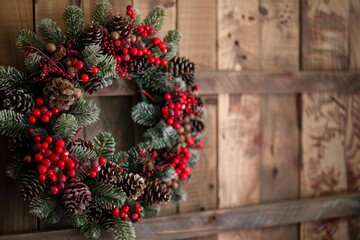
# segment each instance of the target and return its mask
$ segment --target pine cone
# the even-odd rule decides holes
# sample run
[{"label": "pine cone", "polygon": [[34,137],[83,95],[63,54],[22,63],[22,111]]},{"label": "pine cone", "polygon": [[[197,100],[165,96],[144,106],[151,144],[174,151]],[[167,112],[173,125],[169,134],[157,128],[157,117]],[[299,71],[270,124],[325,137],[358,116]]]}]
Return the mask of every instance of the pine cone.
[{"label": "pine cone", "polygon": [[79,145],[85,148],[91,149],[91,151],[94,147],[94,144],[92,140],[87,140],[83,138],[79,138],[75,140],[71,143],[75,146]]},{"label": "pine cone", "polygon": [[72,83],[65,79],[59,78],[53,78],[52,81],[47,84],[43,91],[45,100],[46,100],[51,108],[56,107],[60,108],[62,110],[69,110],[70,106],[74,103],[76,99],[81,97],[81,94],[79,94],[80,89],[74,87]]},{"label": "pine cone", "polygon": [[81,215],[86,208],[88,207],[91,200],[91,193],[89,188],[83,183],[78,180],[72,179],[67,185],[65,189],[62,192],[62,198],[64,206],[68,212],[77,215]]},{"label": "pine cone", "polygon": [[126,67],[129,72],[143,71],[145,69],[150,66],[150,63],[147,57],[143,57],[139,58],[136,58],[132,60],[132,61],[128,63]]},{"label": "pine cone", "polygon": [[132,198],[134,201],[144,193],[145,186],[146,187],[144,178],[137,174],[129,173],[131,174],[125,174],[125,175],[118,184],[123,189],[127,196]]},{"label": "pine cone", "polygon": [[35,197],[44,192],[45,186],[46,185],[38,180],[38,175],[36,171],[30,171],[24,175],[20,184],[19,188],[24,200],[30,200]]},{"label": "pine cone", "polygon": [[106,211],[105,213],[104,211],[99,221],[99,223],[103,230],[107,232],[111,232],[115,230],[115,220],[113,216],[110,211]]},{"label": "pine cone", "polygon": [[129,35],[130,33],[130,26],[126,17],[122,15],[116,14],[117,15],[113,15],[112,19],[110,21],[109,26],[109,30],[110,32],[115,31],[119,33],[120,34],[120,38],[123,38]]},{"label": "pine cone", "polygon": [[91,24],[87,25],[84,29],[82,36],[84,46],[93,45],[100,45],[102,41],[102,36],[101,29],[96,22]]},{"label": "pine cone", "polygon": [[119,168],[116,164],[110,163],[108,163],[102,166],[100,172],[98,176],[98,179],[100,182],[107,183],[111,182],[116,184],[122,180],[122,176],[118,173],[120,173]]},{"label": "pine cone", "polygon": [[86,92],[90,94],[91,94],[95,92],[100,88],[101,88],[101,83],[100,79],[96,78],[94,78],[87,82],[84,82],[82,85],[85,91]]},{"label": "pine cone", "polygon": [[176,56],[170,60],[169,61],[167,67],[167,71],[171,73],[174,77],[181,77],[185,81],[187,85],[191,85],[194,83],[194,79],[195,65],[192,61],[191,63],[190,60],[183,57],[181,58]]},{"label": "pine cone", "polygon": [[146,186],[145,191],[142,197],[142,202],[146,205],[150,206],[155,205],[157,205],[161,203],[165,203],[169,201],[171,197],[171,188],[167,186],[167,184],[162,182],[158,182],[150,181],[152,182],[148,182]]},{"label": "pine cone", "polygon": [[191,129],[192,131],[201,132],[204,130],[205,126],[203,122],[204,121],[194,119],[193,120],[192,119],[190,123],[191,125]]},{"label": "pine cone", "polygon": [[87,216],[87,220],[91,223],[98,222],[100,219],[102,215],[102,211],[99,207],[94,205],[90,205],[87,209],[86,212]]},{"label": "pine cone", "polygon": [[12,138],[11,140],[10,138],[8,145],[9,149],[11,152],[15,152],[21,150],[22,146],[21,141],[19,138]]},{"label": "pine cone", "polygon": [[12,110],[19,113],[23,113],[25,115],[30,115],[31,112],[34,107],[34,103],[32,98],[30,95],[23,93],[25,92],[21,90],[17,90],[15,91],[11,91],[6,94],[6,99],[3,100],[4,108]]}]

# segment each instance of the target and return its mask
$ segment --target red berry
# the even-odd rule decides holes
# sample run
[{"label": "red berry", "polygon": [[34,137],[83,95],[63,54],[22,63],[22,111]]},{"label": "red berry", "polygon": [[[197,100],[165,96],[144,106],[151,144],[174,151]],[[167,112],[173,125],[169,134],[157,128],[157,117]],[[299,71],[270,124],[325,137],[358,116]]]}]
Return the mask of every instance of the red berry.
[{"label": "red berry", "polygon": [[50,119],[53,114],[52,111],[49,111],[49,110],[44,114],[50,117]]},{"label": "red berry", "polygon": [[161,66],[165,67],[167,64],[167,60],[165,59],[161,59],[160,63],[161,65]]},{"label": "red berry", "polygon": [[166,101],[170,101],[172,99],[172,95],[170,93],[166,93],[164,96],[164,97]]},{"label": "red berry", "polygon": [[51,165],[51,161],[50,163],[49,159],[44,159],[41,161],[41,165],[46,166],[44,167],[49,168]]},{"label": "red berry", "polygon": [[138,33],[142,34],[140,33],[144,32],[144,30],[145,30],[143,26],[138,26],[137,29]]},{"label": "red berry", "polygon": [[146,32],[150,35],[153,35],[155,32],[156,31],[152,28],[151,28]]},{"label": "red berry", "polygon": [[47,149],[44,154],[44,157],[48,157],[47,158],[51,156],[53,152],[51,149]]},{"label": "red berry", "polygon": [[115,216],[119,216],[120,212],[121,211],[117,208],[113,208],[115,209],[112,209],[112,215]]},{"label": "red berry", "polygon": [[164,42],[160,42],[158,45],[159,48],[162,49],[167,48],[166,44]]},{"label": "red berry", "polygon": [[41,141],[41,136],[40,135],[36,135],[36,137],[35,135],[33,139],[35,143],[36,141],[37,143]]},{"label": "red berry", "polygon": [[136,56],[138,53],[138,49],[136,48],[131,48],[131,55]]},{"label": "red berry", "polygon": [[35,124],[36,122],[36,118],[33,116],[29,116],[28,118],[28,122],[31,124]]},{"label": "red berry", "polygon": [[64,148],[65,146],[65,141],[62,139],[58,139],[55,143],[56,147]]},{"label": "red berry", "polygon": [[41,117],[41,121],[44,123],[48,123],[50,121],[50,117],[48,115],[44,115]]},{"label": "red berry", "polygon": [[99,166],[99,161],[93,161],[91,164],[91,168],[94,169],[98,168]]},{"label": "red berry", "polygon": [[49,178],[52,182],[56,182],[58,178],[57,177],[54,173],[53,175],[50,175]]},{"label": "red berry", "polygon": [[59,188],[56,186],[52,186],[50,189],[50,193],[53,195],[55,195],[59,193]]},{"label": "red berry", "polygon": [[161,39],[156,37],[153,39],[153,43],[157,45],[161,43]]},{"label": "red berry", "polygon": [[192,146],[194,143],[194,139],[193,138],[189,138],[188,140],[187,138],[187,145]]},{"label": "red berry", "polygon": [[63,156],[67,157],[69,155],[69,151],[65,149],[62,151],[62,157],[65,157]]},{"label": "red berry", "polygon": [[47,142],[43,142],[41,145],[41,148],[44,149],[48,149],[49,145]]},{"label": "red berry", "polygon": [[38,179],[39,181],[44,182],[46,179],[46,175],[42,174],[41,173],[38,177]]},{"label": "red berry", "polygon": [[36,153],[34,156],[34,160],[37,162],[41,162],[42,158],[43,160],[43,155],[39,153]]},{"label": "red berry", "polygon": [[70,160],[67,162],[67,168],[70,169],[74,169],[76,164],[75,163],[74,161]]},{"label": "red berry", "polygon": [[47,173],[49,176],[54,175],[54,171],[51,169],[50,168],[47,172]]},{"label": "red berry", "polygon": [[34,147],[36,150],[40,150],[41,148],[41,143],[36,143]]},{"label": "red berry", "polygon": [[168,118],[167,121],[168,126],[169,125],[173,125],[174,123],[174,119],[172,118]]},{"label": "red berry", "polygon": [[48,110],[49,109],[45,106],[41,106],[40,109],[41,114],[44,115]]},{"label": "red berry", "polygon": [[143,52],[142,50],[139,50],[137,55],[141,57],[144,53]]},{"label": "red berry", "polygon": [[201,141],[197,143],[196,147],[199,148],[203,148],[204,144],[204,143],[205,142]]},{"label": "red berry", "polygon": [[66,182],[67,179],[65,175],[63,174],[59,176],[58,181],[58,182],[62,182],[62,183]]},{"label": "red berry", "polygon": [[158,66],[158,64],[159,66],[161,62],[159,58],[155,58],[154,64]]},{"label": "red berry", "polygon": [[195,91],[199,91],[200,89],[201,88],[197,85],[194,85],[193,88]]},{"label": "red berry", "polygon": [[150,28],[151,27],[147,24],[145,25],[144,26],[144,27],[147,32]]},{"label": "red berry", "polygon": [[128,10],[132,11],[133,10],[133,6],[131,5],[129,5],[125,8]]},{"label": "red berry", "polygon": [[141,218],[137,218],[135,221],[138,223],[142,222],[141,221]]},{"label": "red berry", "polygon": [[40,165],[38,168],[38,173],[41,174],[45,174],[47,170],[47,169],[44,165]]},{"label": "red berry", "polygon": [[61,190],[65,188],[65,183],[60,182],[59,184],[58,182],[58,188]]},{"label": "red berry", "polygon": [[29,134],[33,134],[34,130],[33,128],[28,128],[27,131]]},{"label": "red berry", "polygon": [[175,108],[175,104],[172,102],[171,101],[168,105],[168,106],[170,109],[174,109]]},{"label": "red berry", "polygon": [[182,173],[179,175],[180,179],[184,181],[188,179],[188,175],[187,175],[183,173]]},{"label": "red berry", "polygon": [[127,10],[126,15],[131,16],[129,15],[133,14],[133,11],[131,10]]},{"label": "red berry", "polygon": [[105,157],[101,156],[99,159],[99,164],[101,165],[105,165],[106,163],[107,162]]},{"label": "red berry", "polygon": [[42,106],[44,103],[44,99],[40,97],[36,99],[35,104],[38,106]]},{"label": "red berry", "polygon": [[122,59],[125,63],[126,62],[130,61],[130,55],[129,54],[124,54],[126,55],[123,55]]},{"label": "red berry", "polygon": [[168,48],[161,48],[161,52],[165,54],[166,54],[168,50],[166,49]]},{"label": "red berry", "polygon": [[89,176],[91,178],[96,178],[97,173],[95,172],[97,171],[90,171]]},{"label": "red berry", "polygon": [[72,62],[72,66],[74,66],[78,60],[77,59],[73,59]]},{"label": "red berry", "polygon": [[122,60],[120,56],[119,55],[115,55],[114,58],[118,64],[119,63],[122,61]]},{"label": "red berry", "polygon": [[154,63],[155,61],[155,57],[150,57],[149,60],[150,63]]},{"label": "red berry", "polygon": [[56,115],[60,113],[60,109],[57,107],[53,107],[55,108],[52,108],[51,112],[52,110],[52,113]]},{"label": "red berry", "polygon": [[140,209],[141,211],[141,205],[139,204],[134,204],[134,208],[136,209]]},{"label": "red berry", "polygon": [[41,113],[40,110],[35,108],[35,109],[32,110],[32,116],[36,117],[40,117]]},{"label": "red berry", "polygon": [[144,32],[140,35],[144,38],[147,38],[148,37],[148,33],[146,32]]},{"label": "red berry", "polygon": [[179,129],[181,126],[182,125],[178,122],[175,122],[173,125],[173,126],[175,129]]},{"label": "red berry", "polygon": [[96,66],[95,66],[91,69],[91,73],[94,75],[98,74],[99,72],[99,68]]},{"label": "red berry", "polygon": [[122,49],[122,53],[125,55],[129,53],[129,49],[125,47],[123,48]]},{"label": "red berry", "polygon": [[74,64],[74,66],[77,70],[81,70],[84,66],[83,62],[79,60],[75,62],[77,63]]},{"label": "red berry", "polygon": [[69,177],[75,177],[76,175],[76,170],[74,169],[69,169],[68,172],[67,171]]},{"label": "red berry", "polygon": [[131,19],[135,19],[136,17],[136,16],[133,12],[130,16]]},{"label": "red berry", "polygon": [[128,215],[124,212],[122,211],[121,211],[120,210],[119,216],[122,218],[126,218],[124,217]]},{"label": "red berry", "polygon": [[50,136],[46,136],[45,138],[45,142],[49,143],[50,145],[53,141],[53,138]]},{"label": "red berry", "polygon": [[130,209],[131,208],[127,205],[123,205],[121,208],[122,211],[126,213],[128,213]]},{"label": "red berry", "polygon": [[89,81],[89,77],[88,74],[82,74],[81,76],[81,80],[84,82],[88,82]]},{"label": "red berry", "polygon": [[132,213],[131,217],[133,217],[131,218],[135,220],[138,219],[139,216],[138,213]]},{"label": "red berry", "polygon": [[120,47],[121,46],[121,42],[118,38],[116,41],[115,39],[115,45],[116,47]]},{"label": "red berry", "polygon": [[65,162],[61,160],[60,161],[59,160],[57,164],[61,171],[62,170],[65,168]]},{"label": "red berry", "polygon": [[60,160],[59,155],[57,154],[51,154],[50,159],[51,162],[56,162]]}]

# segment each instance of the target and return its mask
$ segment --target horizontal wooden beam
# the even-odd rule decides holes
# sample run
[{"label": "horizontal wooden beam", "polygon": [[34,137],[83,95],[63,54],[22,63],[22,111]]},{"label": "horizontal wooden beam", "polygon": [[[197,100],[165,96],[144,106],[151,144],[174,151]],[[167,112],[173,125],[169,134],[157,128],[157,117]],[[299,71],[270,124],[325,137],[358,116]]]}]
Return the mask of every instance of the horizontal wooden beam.
[{"label": "horizontal wooden beam", "polygon": [[[306,199],[275,203],[263,204],[232,209],[190,213],[146,220],[139,224],[135,224],[137,235],[137,239],[153,240],[158,239],[181,239],[212,235],[224,232],[242,229],[264,228],[310,221],[315,221],[332,218],[346,217],[360,215],[360,194],[349,194],[336,196]],[[78,240],[83,239],[76,229],[42,232],[0,236],[0,240],[26,240],[49,239],[54,240],[67,239]],[[111,239],[110,235],[105,235],[103,239]]]},{"label": "horizontal wooden beam", "polygon": [[[196,74],[196,79],[201,89],[200,94],[239,93],[270,94],[288,94],[312,92],[327,92],[350,93],[360,92],[360,72],[351,71],[343,72],[342,71],[336,72],[306,72],[302,71],[294,72],[241,72],[216,71],[212,72],[200,72]],[[120,79],[110,87],[101,90],[92,96],[124,96],[133,95],[137,92],[131,81]]]}]

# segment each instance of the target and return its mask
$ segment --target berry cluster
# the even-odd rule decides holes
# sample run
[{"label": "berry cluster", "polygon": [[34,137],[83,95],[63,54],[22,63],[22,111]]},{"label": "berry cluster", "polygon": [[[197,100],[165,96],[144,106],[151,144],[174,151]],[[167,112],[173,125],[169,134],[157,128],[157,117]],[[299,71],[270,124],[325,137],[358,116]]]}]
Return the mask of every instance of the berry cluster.
[{"label": "berry cluster", "polygon": [[101,169],[101,166],[106,164],[107,161],[105,157],[101,156],[100,156],[98,161],[92,161],[88,176],[91,178],[96,178]]},{"label": "berry cluster", "polygon": [[188,165],[190,159],[192,155],[188,148],[182,148],[173,153],[165,153],[163,154],[163,158],[167,160],[165,162],[175,168],[176,173],[179,177],[180,179],[184,181],[188,179],[192,171],[191,167],[189,166]]},{"label": "berry cluster", "polygon": [[72,79],[75,78],[82,82],[88,82],[90,79],[89,73],[90,73],[92,75],[96,75],[99,73],[99,69],[97,66],[93,66],[88,74],[86,71],[80,74],[77,73],[80,71],[84,68],[84,64],[82,61],[75,58],[73,59],[66,59],[64,62],[64,63],[67,68],[67,72]]},{"label": "berry cluster", "polygon": [[134,222],[140,222],[142,217],[141,218],[142,212],[142,208],[140,204],[134,204],[132,210],[131,207],[128,205],[123,205],[120,209],[118,208],[113,208],[112,211],[112,215],[114,216],[118,216],[124,221],[128,221],[132,220]]},{"label": "berry cluster", "polygon": [[128,5],[127,8],[127,10],[126,15],[130,17],[131,19],[135,19],[136,17],[136,15],[133,11],[133,6],[132,5]]},{"label": "berry cluster", "polygon": [[[45,105],[44,107],[44,99],[40,97],[36,99],[35,103],[37,107],[33,109],[31,114],[28,118],[28,123],[32,124],[32,125],[36,123],[38,118],[39,119],[40,119],[42,123],[48,123],[50,120],[53,114],[56,115],[60,113],[60,109],[56,107],[53,108],[49,110]],[[31,134],[32,134],[33,129],[31,127],[29,130],[30,135]]]},{"label": "berry cluster", "polygon": [[140,25],[137,27],[137,31],[142,38],[147,38],[149,36],[154,35],[155,31],[153,28],[146,24],[147,25]]}]

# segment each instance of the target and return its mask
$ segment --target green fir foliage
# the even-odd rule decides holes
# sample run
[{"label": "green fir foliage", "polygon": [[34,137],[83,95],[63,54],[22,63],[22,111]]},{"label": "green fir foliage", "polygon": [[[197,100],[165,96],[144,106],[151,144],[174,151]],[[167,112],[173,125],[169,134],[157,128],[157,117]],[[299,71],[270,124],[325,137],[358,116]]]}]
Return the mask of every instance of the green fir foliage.
[{"label": "green fir foliage", "polygon": [[178,48],[179,47],[182,37],[181,31],[180,33],[178,30],[170,30],[166,35],[163,40],[166,44],[171,43],[175,44]]},{"label": "green fir foliage", "polygon": [[84,23],[84,13],[82,9],[77,6],[68,6],[64,11],[63,15],[63,19],[65,31],[66,36],[70,39],[68,40],[76,39],[79,37],[82,32]]},{"label": "green fir foliage", "polygon": [[32,53],[25,57],[25,61],[24,59],[25,65],[30,72],[35,72],[39,70],[40,70],[39,63],[43,58],[40,54],[36,53]]},{"label": "green fir foliage", "polygon": [[26,52],[28,51],[30,47],[34,47],[40,50],[43,50],[42,44],[34,32],[26,29],[23,29],[19,31],[16,37],[16,44],[19,48],[21,51]]},{"label": "green fir foliage", "polygon": [[90,181],[86,183],[90,189],[92,193],[92,202],[98,205],[103,208],[107,208],[108,206],[119,207],[125,203],[126,197],[125,193],[119,188],[115,186],[110,184],[106,184],[101,182]]},{"label": "green fir foliage", "polygon": [[89,162],[89,160],[97,160],[98,156],[97,155],[93,150],[80,145],[76,145],[72,147],[71,155],[76,158],[83,164],[87,162]]},{"label": "green fir foliage", "polygon": [[149,68],[144,70],[133,74],[132,78],[133,80],[138,82],[143,87],[151,91],[163,93],[172,92],[175,88],[175,82],[170,80],[169,77],[167,77],[165,72],[161,71],[160,71],[155,67],[151,67]]},{"label": "green fir foliage", "polygon": [[14,162],[13,162],[7,165],[6,169],[5,173],[6,171],[7,176],[13,179],[18,179],[22,177],[26,171],[27,170],[27,166],[22,162],[18,161]]},{"label": "green fir foliage", "polygon": [[110,157],[111,156],[114,154],[115,150],[116,143],[114,138],[110,133],[104,132],[98,135],[93,139],[94,143],[94,149],[98,156]]},{"label": "green fir foliage", "polygon": [[189,160],[188,164],[192,169],[195,166],[199,159],[199,152],[196,150],[191,149],[190,152],[191,152],[191,156]]},{"label": "green fir foliage", "polygon": [[172,167],[166,167],[164,170],[160,171],[156,174],[156,177],[160,180],[158,181],[166,182],[174,178],[175,174],[175,169]]},{"label": "green fir foliage", "polygon": [[91,124],[94,123],[99,120],[100,110],[96,105],[94,101],[90,100],[87,100],[83,98],[81,98],[75,102],[71,107],[68,113],[74,116],[77,122],[78,126],[86,126]]},{"label": "green fir foliage", "polygon": [[111,85],[116,78],[116,61],[113,56],[108,55],[96,66],[99,68],[99,72],[98,77],[100,77],[102,87],[107,87]]},{"label": "green fir foliage", "polygon": [[26,119],[24,115],[20,113],[17,113],[11,110],[1,110],[0,113],[0,133],[9,137],[16,137],[20,136],[24,133],[25,133],[28,127],[28,125]]},{"label": "green fir foliage", "polygon": [[34,215],[42,220],[51,217],[52,213],[56,211],[57,205],[57,201],[55,198],[44,193],[39,196],[33,198],[30,202],[30,213]]},{"label": "green fir foliage", "polygon": [[80,215],[68,214],[67,216],[70,223],[73,227],[77,227],[78,228],[86,224],[87,222],[87,217],[85,213],[84,213]]},{"label": "green fir foliage", "polygon": [[29,81],[24,73],[20,71],[13,67],[5,66],[0,66],[0,90],[6,91],[17,90],[24,90],[26,93],[31,87],[31,81]]},{"label": "green fir foliage", "polygon": [[112,15],[112,8],[111,4],[107,1],[100,1],[98,2],[97,2],[93,9],[92,16],[92,21],[99,23],[101,26],[106,27],[107,27]]},{"label": "green fir foliage", "polygon": [[94,223],[87,223],[81,227],[80,230],[83,235],[87,238],[92,239],[97,239],[99,238],[101,233],[101,229],[99,225]]},{"label": "green fir foliage", "polygon": [[137,26],[141,25],[143,21],[143,17],[141,13],[138,8],[135,8],[134,6],[133,11],[133,12],[136,16],[134,20],[134,31],[136,31]]},{"label": "green fir foliage", "polygon": [[145,219],[157,217],[160,212],[160,208],[159,207],[149,206],[145,206],[143,209],[143,214]]},{"label": "green fir foliage", "polygon": [[122,221],[119,217],[115,218],[116,226],[114,233],[114,240],[135,240],[136,238],[135,230],[132,223],[129,221]]},{"label": "green fir foliage", "polygon": [[158,122],[160,120],[159,107],[156,106],[152,104],[144,102],[140,102],[132,108],[132,118],[134,122],[140,125],[145,126],[152,126]]},{"label": "green fir foliage", "polygon": [[73,115],[69,114],[62,114],[56,121],[53,127],[53,128],[56,138],[67,138],[74,135],[74,134],[77,130],[79,126],[78,126],[76,118]]},{"label": "green fir foliage", "polygon": [[166,12],[164,8],[160,6],[156,6],[150,11],[144,20],[144,24],[148,24],[150,27],[154,28],[156,34],[157,33],[161,30],[161,29],[163,25],[166,18]]},{"label": "green fir foliage", "polygon": [[148,146],[153,148],[156,149],[160,149],[169,147],[173,145],[177,139],[178,137],[177,131],[171,126],[170,126],[162,120],[155,127],[151,128],[148,129],[144,134],[144,139],[148,145]]},{"label": "green fir foliage", "polygon": [[59,26],[57,26],[56,22],[55,22],[52,20],[47,18],[40,21],[36,28],[38,33],[44,42],[49,43],[59,43],[65,40],[61,30]]},{"label": "green fir foliage", "polygon": [[96,66],[106,58],[106,56],[102,53],[101,46],[99,45],[89,45],[88,47],[87,45],[81,53],[80,56],[83,60],[84,64],[84,70],[88,71],[89,70],[94,66]]},{"label": "green fir foliage", "polygon": [[181,188],[176,188],[178,189],[173,189],[171,193],[171,201],[175,204],[177,205],[182,203],[182,202],[186,201],[187,197],[187,195],[185,191]]}]

